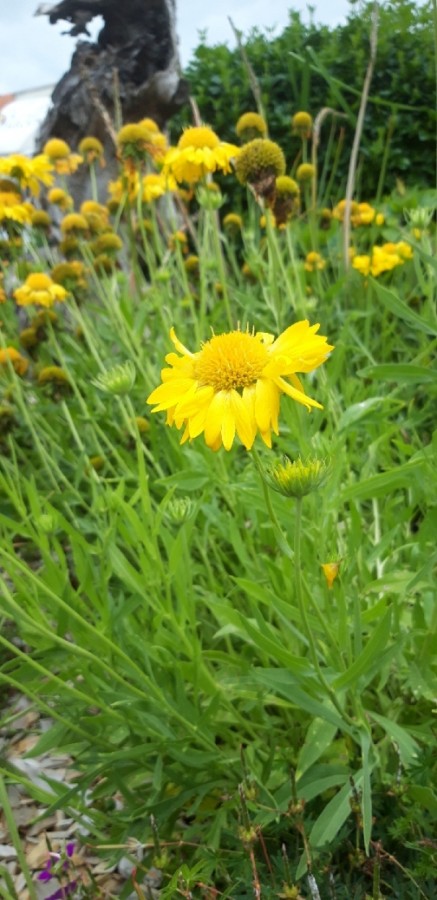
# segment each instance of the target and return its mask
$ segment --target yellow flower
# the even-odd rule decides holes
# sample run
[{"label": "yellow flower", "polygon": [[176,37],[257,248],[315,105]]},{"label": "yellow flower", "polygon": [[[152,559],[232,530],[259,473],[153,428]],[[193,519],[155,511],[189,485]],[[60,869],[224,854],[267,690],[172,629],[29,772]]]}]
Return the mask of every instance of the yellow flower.
[{"label": "yellow flower", "polygon": [[51,277],[54,282],[63,286],[67,290],[74,290],[86,287],[85,272],[85,266],[83,262],[78,260],[71,260],[73,261],[60,263],[54,266],[51,272]]},{"label": "yellow flower", "polygon": [[300,188],[295,180],[285,175],[276,178],[274,198],[272,202],[272,210],[278,227],[285,224],[293,215],[298,213],[300,208]]},{"label": "yellow flower", "polygon": [[13,347],[0,348],[0,365],[5,366],[10,362],[17,373],[17,374],[21,375],[25,374],[29,364],[27,360]]},{"label": "yellow flower", "polygon": [[84,157],[85,161],[90,165],[96,160],[100,162],[101,166],[105,166],[104,155],[104,148],[99,139],[91,136],[86,136],[80,141],[78,149],[80,154]]},{"label": "yellow flower", "polygon": [[158,199],[168,191],[175,191],[177,187],[175,179],[171,176],[165,176],[160,173],[149,173],[144,176],[142,180],[142,198],[143,202],[148,203],[152,202]]},{"label": "yellow flower", "polygon": [[327,563],[321,564],[322,569],[325,576],[328,588],[332,590],[333,584],[339,573],[340,566],[340,562],[331,562]]},{"label": "yellow flower", "polygon": [[88,223],[84,215],[77,213],[69,213],[62,219],[60,227],[63,235],[80,234],[88,231]]},{"label": "yellow flower", "polygon": [[22,203],[20,195],[11,191],[4,192],[0,191],[0,222],[3,220],[11,220],[20,224],[24,224],[30,222],[30,214],[26,204]]},{"label": "yellow flower", "polygon": [[93,200],[86,200],[81,203],[80,209],[80,213],[84,216],[91,214],[99,216],[107,222],[108,218],[108,211],[106,206],[97,202]]},{"label": "yellow flower", "polygon": [[[342,200],[337,203],[332,212],[332,217],[343,222],[346,208],[346,200]],[[358,203],[355,201],[351,201],[351,217],[358,215],[359,207]]]},{"label": "yellow flower", "polygon": [[312,251],[307,254],[304,266],[305,270],[312,272],[318,270],[322,270],[326,267],[326,262],[319,253],[315,251]]},{"label": "yellow flower", "polygon": [[352,212],[351,217],[351,222],[353,226],[368,225],[374,221],[376,213],[375,209],[365,202],[357,203],[357,209]]},{"label": "yellow flower", "polygon": [[402,264],[403,261],[396,250],[396,245],[392,244],[386,244],[382,246],[383,247],[375,245],[372,250],[371,263],[371,274],[376,277],[386,271],[390,271],[397,266]]},{"label": "yellow flower", "polygon": [[238,180],[243,184],[249,183],[254,189],[257,195],[270,199],[274,198],[275,190],[275,182],[278,176],[284,175],[286,166],[284,154],[278,144],[267,139],[258,138],[247,143],[242,148],[235,167]]},{"label": "yellow flower", "polygon": [[298,111],[292,118],[292,129],[293,133],[305,138],[310,138],[313,122],[312,117],[309,113],[302,111]]},{"label": "yellow flower", "polygon": [[133,202],[139,193],[140,180],[138,172],[134,169],[130,169],[125,167],[117,180],[108,182],[108,192],[110,196],[109,204],[112,206],[111,212],[115,210],[117,206],[127,201]]},{"label": "yellow flower", "polygon": [[46,186],[50,186],[53,181],[53,167],[49,159],[45,155],[40,154],[32,158],[27,157],[21,154],[13,154],[8,157],[0,159],[0,174],[8,176],[18,181],[22,189],[28,188],[35,197],[40,193],[40,183]]},{"label": "yellow flower", "polygon": [[64,140],[53,138],[46,142],[43,149],[43,154],[52,164],[55,170],[58,174],[67,175],[74,173],[83,161],[82,155],[72,153],[69,146]]},{"label": "yellow flower", "polygon": [[147,117],[142,119],[139,124],[145,128],[150,132],[155,133],[159,133],[160,131],[159,127],[156,122],[151,118]]},{"label": "yellow flower", "polygon": [[200,351],[192,353],[179,341],[172,328],[170,336],[180,356],[173,352],[166,356],[166,361],[171,366],[162,370],[162,384],[152,392],[147,401],[156,407],[152,412],[167,411],[167,424],[184,429],[181,443],[198,436],[203,432],[207,446],[217,451],[223,444],[226,450],[231,449],[236,433],[247,450],[251,448],[258,430],[266,446],[271,447],[271,432],[278,433],[278,419],[281,393],[286,394],[309,409],[313,407],[322,408],[318,402],[306,396],[296,373],[313,371],[324,362],[333,347],[327,344],[327,338],[316,335],[320,325],[310,326],[307,320],[290,325],[276,340],[272,334],[235,331],[215,336],[203,344]]},{"label": "yellow flower", "polygon": [[402,261],[413,258],[413,250],[410,244],[405,241],[400,241],[394,245],[397,253],[400,257]]},{"label": "yellow flower", "polygon": [[239,148],[232,144],[222,142],[212,129],[206,126],[187,128],[180,138],[177,147],[169,149],[164,159],[163,174],[172,174],[178,183],[184,181],[190,184],[194,184],[209,173],[220,171],[228,174],[231,170],[231,160],[238,156]]},{"label": "yellow flower", "polygon": [[59,386],[69,386],[70,382],[67,374],[61,367],[54,365],[50,365],[42,368],[38,374],[38,384],[42,385],[51,384],[55,384]]},{"label": "yellow flower", "polygon": [[241,216],[236,213],[230,212],[224,217],[223,222],[223,228],[232,235],[234,235],[241,232],[243,225],[243,221]]},{"label": "yellow flower", "polygon": [[364,276],[368,276],[370,272],[371,263],[371,259],[369,255],[354,255],[352,262],[352,267],[358,271]]},{"label": "yellow flower", "polygon": [[54,283],[50,276],[44,273],[32,273],[27,278],[24,284],[13,292],[18,306],[38,305],[45,307],[51,307],[56,302],[61,302],[65,300],[68,292],[60,285]]},{"label": "yellow flower", "polygon": [[31,216],[31,224],[33,228],[39,229],[43,231],[48,231],[51,226],[51,219],[49,215],[46,211],[42,210],[34,210]]},{"label": "yellow flower", "polygon": [[170,236],[168,242],[169,249],[174,250],[176,246],[179,246],[184,253],[188,252],[188,239],[186,233],[181,230],[178,230],[171,235]]},{"label": "yellow flower", "polygon": [[263,138],[267,136],[267,126],[263,117],[257,113],[249,112],[241,115],[236,124],[235,128],[237,135],[244,143],[257,138]]},{"label": "yellow flower", "polygon": [[296,173],[297,180],[303,182],[307,182],[311,181],[314,177],[316,172],[314,165],[310,163],[303,163],[298,166]]},{"label": "yellow flower", "polygon": [[91,246],[93,254],[97,256],[103,253],[115,254],[121,250],[123,246],[123,240],[114,232],[108,231],[98,236]]},{"label": "yellow flower", "polygon": [[145,119],[138,123],[130,123],[122,127],[117,135],[117,140],[119,155],[131,169],[135,162],[143,162],[148,154],[153,158],[161,159],[167,148],[167,141],[165,136],[159,130],[155,122],[149,119]]},{"label": "yellow flower", "polygon": [[49,203],[58,206],[61,210],[66,210],[73,207],[73,199],[63,188],[54,187],[49,191],[47,195],[47,199]]},{"label": "yellow flower", "polygon": [[51,160],[56,160],[67,157],[71,152],[68,143],[61,139],[54,138],[48,140],[43,147],[43,153]]}]

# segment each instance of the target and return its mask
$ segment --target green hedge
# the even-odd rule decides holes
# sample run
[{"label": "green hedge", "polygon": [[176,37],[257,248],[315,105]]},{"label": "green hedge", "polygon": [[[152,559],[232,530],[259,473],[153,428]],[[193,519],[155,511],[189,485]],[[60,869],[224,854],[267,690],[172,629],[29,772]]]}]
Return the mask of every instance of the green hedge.
[{"label": "green hedge", "polygon": [[[392,0],[380,8],[377,57],[365,122],[358,174],[358,190],[362,198],[374,196],[376,192],[392,190],[398,177],[409,184],[433,187],[435,183],[436,161],[435,140],[436,130],[433,14],[431,0],[420,6],[408,0]],[[342,195],[369,52],[369,40],[373,3],[367,3],[364,7],[352,5],[347,22],[332,29],[315,23],[304,24],[298,12],[289,11],[289,24],[278,37],[273,38],[254,29],[245,41],[246,52],[260,85],[271,137],[279,142],[285,151],[290,165],[299,149],[299,139],[291,136],[290,117],[298,109],[306,109],[315,116],[322,107],[329,106],[345,114],[347,118],[337,119],[336,142],[341,126],[345,131],[333,199]],[[214,127],[223,139],[235,141],[234,125],[241,113],[256,108],[247,73],[238,49],[230,50],[224,43],[208,47],[204,35],[185,73],[204,121]],[[319,160],[322,166],[332,120],[327,120],[322,130]],[[190,108],[172,122],[172,135],[177,136],[181,127],[190,121]],[[387,165],[381,176],[381,168],[388,137]]]}]

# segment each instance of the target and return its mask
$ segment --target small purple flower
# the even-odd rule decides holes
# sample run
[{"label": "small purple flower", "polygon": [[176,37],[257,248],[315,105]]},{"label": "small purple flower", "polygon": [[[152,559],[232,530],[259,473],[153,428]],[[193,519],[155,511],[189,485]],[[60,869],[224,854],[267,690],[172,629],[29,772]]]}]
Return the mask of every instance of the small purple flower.
[{"label": "small purple flower", "polygon": [[38,880],[46,882],[51,880],[54,876],[54,873],[52,871],[53,865],[60,860],[60,854],[51,852],[48,859],[45,862],[43,871],[38,875]]},{"label": "small purple flower", "polygon": [[[44,882],[48,882],[53,879],[60,870],[67,870],[69,865],[68,861],[73,856],[75,848],[74,842],[68,842],[65,847],[64,854],[50,851],[49,856],[44,865],[43,869],[37,876],[38,880]],[[75,886],[77,882],[72,882],[64,888],[61,888],[61,893],[55,892],[49,900],[53,898],[60,898],[67,897],[71,890],[71,885]],[[62,862],[62,866],[57,865]],[[61,860],[64,855],[64,861]]]},{"label": "small purple flower", "polygon": [[79,881],[75,880],[60,888],[47,898],[47,900],[64,900],[70,896],[74,891]]}]

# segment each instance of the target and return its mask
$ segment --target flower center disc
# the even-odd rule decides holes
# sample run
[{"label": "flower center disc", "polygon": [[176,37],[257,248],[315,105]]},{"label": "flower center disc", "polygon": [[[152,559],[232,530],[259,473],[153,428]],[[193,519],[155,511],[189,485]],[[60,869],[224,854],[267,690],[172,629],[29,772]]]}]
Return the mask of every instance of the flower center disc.
[{"label": "flower center disc", "polygon": [[216,392],[220,391],[241,390],[254,384],[261,375],[264,368],[268,361],[268,351],[259,338],[251,334],[236,331],[214,337],[204,344],[194,364],[195,376],[202,386],[208,385],[213,387]]}]

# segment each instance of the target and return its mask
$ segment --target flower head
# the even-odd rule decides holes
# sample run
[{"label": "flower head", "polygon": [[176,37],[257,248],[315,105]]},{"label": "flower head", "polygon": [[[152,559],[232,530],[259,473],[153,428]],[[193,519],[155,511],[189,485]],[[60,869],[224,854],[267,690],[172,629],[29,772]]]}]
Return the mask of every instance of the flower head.
[{"label": "flower head", "polygon": [[247,450],[251,448],[258,430],[266,446],[271,446],[271,432],[278,433],[278,419],[281,393],[286,394],[309,409],[313,407],[322,408],[320,404],[306,395],[296,372],[311,372],[323,363],[333,348],[327,344],[327,339],[316,334],[320,325],[310,326],[307,320],[291,325],[275,340],[272,334],[236,331],[214,336],[203,344],[200,351],[192,353],[179,341],[172,328],[170,336],[179,354],[173,352],[167,355],[166,360],[170,367],[162,370],[162,384],[151,393],[147,402],[155,406],[154,412],[167,411],[167,424],[184,429],[181,443],[204,433],[206,445],[215,450],[223,446],[230,451],[236,433]]},{"label": "flower head", "polygon": [[184,181],[191,185],[197,182],[209,173],[220,171],[228,174],[231,170],[231,160],[237,157],[240,151],[237,146],[222,141],[212,129],[206,126],[187,128],[180,138],[176,147],[169,150],[164,159],[163,174],[172,174],[178,183]]},{"label": "flower head", "polygon": [[244,143],[257,138],[265,138],[267,135],[267,125],[263,117],[259,113],[248,112],[240,116],[236,124],[235,128],[238,138]]},{"label": "flower head", "polygon": [[26,204],[22,203],[20,194],[12,191],[0,191],[0,222],[10,220],[19,224],[22,225],[30,221],[30,213]]},{"label": "flower head", "polygon": [[324,269],[326,265],[326,262],[323,258],[318,252],[314,251],[310,251],[306,256],[305,262],[304,266],[305,270],[311,272]]},{"label": "flower head", "polygon": [[242,229],[243,225],[243,221],[241,216],[237,213],[229,212],[223,219],[223,227],[228,234],[234,235],[240,233]]},{"label": "flower head", "polygon": [[88,231],[88,224],[87,220],[83,214],[74,212],[66,215],[61,222],[61,231],[64,236],[69,235],[82,234]]},{"label": "flower head", "polygon": [[299,458],[293,462],[285,455],[282,461],[266,467],[263,472],[265,479],[271,488],[288,497],[300,498],[317,489],[323,485],[328,475],[329,469],[325,461],[316,458],[303,461]]},{"label": "flower head", "polygon": [[38,306],[51,307],[56,302],[61,302],[65,300],[67,296],[67,291],[60,285],[54,283],[50,276],[44,273],[31,273],[27,278],[24,284],[13,292],[16,301],[19,306],[40,305]]},{"label": "flower head", "polygon": [[73,207],[73,198],[63,189],[58,187],[54,187],[49,191],[47,195],[47,199],[49,203],[58,206],[62,210],[66,210]]},{"label": "flower head", "polygon": [[104,148],[100,140],[92,136],[86,136],[80,141],[78,149],[80,153],[87,163],[89,165],[98,160],[103,167],[104,163]]},{"label": "flower head", "polygon": [[5,175],[16,180],[19,184],[21,189],[28,188],[35,197],[40,193],[40,185],[51,186],[53,179],[53,167],[49,159],[45,155],[40,154],[32,158],[19,154],[13,154],[0,160],[0,175]]},{"label": "flower head", "polygon": [[322,569],[329,589],[332,589],[333,584],[339,573],[340,566],[340,562],[330,562],[321,564]]},{"label": "flower head", "polygon": [[274,198],[271,205],[277,226],[285,224],[290,219],[292,215],[299,212],[300,206],[300,188],[295,180],[285,175],[276,177],[275,186]]},{"label": "flower head", "polygon": [[14,347],[9,346],[4,348],[0,348],[0,366],[7,367],[8,363],[11,363],[17,374],[24,375],[27,370],[29,363]]},{"label": "flower head", "polygon": [[128,360],[124,363],[115,365],[115,366],[99,374],[97,378],[93,381],[94,385],[104,392],[116,395],[120,395],[128,393],[132,388],[135,382],[136,372],[133,362]]},{"label": "flower head", "polygon": [[38,377],[38,384],[43,385],[51,384],[63,387],[70,386],[70,381],[66,371],[57,365],[43,367],[39,372]]},{"label": "flower head", "polygon": [[298,111],[292,118],[292,129],[293,133],[299,135],[304,138],[310,138],[313,123],[312,116],[308,113],[304,111]]},{"label": "flower head", "polygon": [[157,128],[156,123],[149,119],[145,119],[138,123],[131,123],[127,124],[121,128],[117,135],[118,152],[121,159],[124,160],[130,171],[134,170],[136,162],[141,165],[145,162],[147,155],[157,159],[161,159],[167,148],[167,142],[165,137]]},{"label": "flower head", "polygon": [[31,215],[31,223],[32,227],[38,230],[44,231],[48,231],[50,228],[52,223],[49,215],[46,211],[42,210],[35,210]]},{"label": "flower head", "polygon": [[54,138],[46,142],[43,149],[43,155],[48,158],[58,174],[66,175],[73,174],[77,169],[79,165],[83,162],[83,158],[78,154],[73,154],[70,149],[69,145],[62,139]]},{"label": "flower head", "polygon": [[312,181],[315,175],[316,171],[314,165],[310,163],[303,163],[298,166],[296,173],[297,180],[304,183]]},{"label": "flower head", "polygon": [[239,181],[243,184],[247,183],[251,184],[258,195],[264,197],[271,198],[274,194],[276,177],[284,175],[286,166],[284,154],[278,144],[267,139],[257,138],[244,145],[236,162],[236,174]]}]

